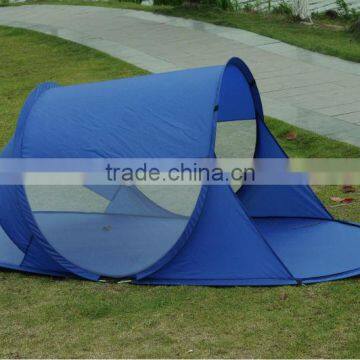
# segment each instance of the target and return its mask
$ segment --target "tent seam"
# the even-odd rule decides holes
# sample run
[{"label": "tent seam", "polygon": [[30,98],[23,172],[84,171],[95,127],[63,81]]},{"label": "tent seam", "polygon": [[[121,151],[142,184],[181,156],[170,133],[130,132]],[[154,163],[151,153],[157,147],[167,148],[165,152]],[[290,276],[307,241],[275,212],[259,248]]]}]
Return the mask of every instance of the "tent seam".
[{"label": "tent seam", "polygon": [[[30,242],[35,238],[38,237],[41,244],[50,258],[59,266],[67,272],[93,280],[98,280],[100,276],[97,274],[92,273],[73,264],[56,251],[48,242],[42,233],[35,219],[33,219],[32,210],[29,203],[24,186],[23,185],[19,185],[16,190],[17,194],[17,201],[21,214],[28,229],[32,235]],[[26,101],[24,106],[20,114],[17,128],[14,137],[15,149],[14,149],[17,156],[22,157],[23,153],[23,142],[25,130],[29,116],[35,105],[44,94],[49,90],[53,88],[59,87],[59,85],[53,82],[46,82],[37,86],[30,95]],[[24,203],[27,204],[28,209],[24,207]],[[23,261],[25,261],[27,254],[26,252]],[[73,267],[80,270],[72,270]],[[47,247],[52,250],[48,252]],[[28,245],[26,248],[27,252],[29,248]],[[54,253],[56,253],[56,258],[54,257]],[[70,267],[66,264],[70,264]]]},{"label": "tent seam", "polygon": [[[181,250],[190,239],[191,235],[199,220],[201,214],[204,209],[209,187],[208,185],[202,185],[194,210],[189,219],[188,223],[179,239],[172,249],[171,249],[156,263],[147,269],[139,273],[135,274],[135,279],[140,280],[146,278],[150,275],[155,273],[160,270],[173,259],[178,255]],[[217,122],[218,103],[219,101],[220,91],[224,72],[228,64],[231,60],[223,67],[223,69],[219,75],[213,101],[211,117],[212,121],[211,131],[209,144],[208,157],[215,158],[215,146]]]},{"label": "tent seam", "polygon": [[[264,119],[262,105],[260,95],[257,87],[256,82],[250,70],[247,66],[241,59],[237,58],[232,58],[229,62],[233,62],[237,66],[244,76],[248,83],[251,93],[255,112],[257,127],[257,131],[259,131],[258,127],[258,123]],[[274,250],[260,231],[257,226],[247,212],[234,192],[232,190],[232,193],[237,201],[241,208],[251,221],[251,223],[255,230],[273,254],[277,259],[284,269],[290,276],[294,280],[298,283],[301,281],[295,277]],[[256,144],[255,149],[258,145],[258,135],[256,139]],[[285,157],[286,155],[284,151]]]}]

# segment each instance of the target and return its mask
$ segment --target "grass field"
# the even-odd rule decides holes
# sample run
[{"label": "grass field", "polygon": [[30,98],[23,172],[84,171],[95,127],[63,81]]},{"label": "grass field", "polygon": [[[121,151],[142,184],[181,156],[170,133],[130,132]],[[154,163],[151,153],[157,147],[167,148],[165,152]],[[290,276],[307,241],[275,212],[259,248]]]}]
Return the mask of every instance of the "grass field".
[{"label": "grass field", "polygon": [[31,0],[27,3],[40,4],[83,5],[112,7],[148,11],[152,11],[156,13],[167,15],[199,20],[219,25],[233,27],[243,29],[276,39],[300,47],[313,51],[337,57],[356,62],[360,62],[360,40],[355,37],[347,31],[350,22],[343,20],[331,20],[324,17],[314,17],[314,26],[305,25],[291,20],[287,15],[270,13],[225,11],[218,8],[210,7],[159,6],[149,7],[130,2],[115,0],[100,1],[82,0]]},{"label": "grass field", "polygon": [[[117,357],[178,358],[221,357],[229,358],[248,357],[280,357],[287,358],[320,357],[360,357],[360,319],[359,280],[355,279],[300,287],[248,288],[168,287],[135,286],[127,284],[94,283],[77,280],[60,280],[5,271],[0,273],[0,357],[113,358]],[[93,81],[143,74],[142,70],[91,49],[45,35],[23,30],[0,27],[1,64],[0,69],[0,127],[1,147],[9,139],[15,127],[17,114],[28,91],[41,81],[50,80],[65,84]],[[297,129],[297,140],[286,141],[286,135],[293,127],[274,119],[268,119],[268,125],[291,156],[360,157],[360,149],[334,141]],[[353,205],[330,209],[335,215],[360,222],[358,188]],[[330,196],[335,196],[340,192],[339,188],[327,187],[318,189],[321,198],[328,204]]]}]

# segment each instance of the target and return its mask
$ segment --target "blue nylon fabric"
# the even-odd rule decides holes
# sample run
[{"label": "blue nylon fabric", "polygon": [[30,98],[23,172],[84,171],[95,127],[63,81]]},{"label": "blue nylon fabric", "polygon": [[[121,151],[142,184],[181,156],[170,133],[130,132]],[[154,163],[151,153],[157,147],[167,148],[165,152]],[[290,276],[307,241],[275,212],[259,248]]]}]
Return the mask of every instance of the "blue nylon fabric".
[{"label": "blue nylon fabric", "polygon": [[6,263],[1,263],[0,261],[0,269],[5,269],[19,271],[24,273],[28,273],[40,275],[44,275],[58,277],[70,277],[74,276],[74,274],[63,272],[59,272],[41,269],[41,268],[28,267],[23,265],[17,265]]},{"label": "blue nylon fabric", "polygon": [[[69,261],[74,264],[82,264],[86,269],[90,269],[95,273],[100,273],[105,276],[114,277],[130,276],[146,269],[157,261],[164,254],[164,250],[173,247],[174,238],[178,239],[187,223],[188,219],[183,217],[166,217],[140,216],[116,214],[73,213],[69,212],[34,212],[35,220],[40,224],[43,235],[47,238],[51,238],[55,250],[60,254],[66,254]],[[102,250],[106,243],[106,251]]]},{"label": "blue nylon fabric", "polygon": [[35,238],[33,238],[27,249],[26,254],[19,268],[23,268],[27,271],[43,274],[46,274],[56,276],[64,276],[66,277],[73,276],[73,272],[69,271],[63,267],[58,263],[52,259],[49,255],[44,249],[40,242]]},{"label": "blue nylon fabric", "polygon": [[[31,234],[24,219],[19,211],[17,196],[17,186],[12,186],[0,185],[0,220],[3,227],[6,232],[11,239],[21,251],[25,252],[29,243],[31,236]],[[10,158],[15,157],[14,155],[15,141],[14,136],[3,150],[1,154],[1,158]]]},{"label": "blue nylon fabric", "polygon": [[111,213],[132,215],[145,216],[162,217],[169,218],[176,217],[176,214],[172,213],[158,205],[150,199],[146,197],[143,193],[134,186],[119,186],[118,190],[111,202],[107,208],[105,213]]},{"label": "blue nylon fabric", "polygon": [[295,277],[303,280],[331,276],[352,271],[359,268],[360,262],[359,258],[360,250],[360,226],[344,224],[339,222],[320,219],[278,218],[265,219],[260,217],[254,221],[261,232],[266,235],[266,239],[288,268]]},{"label": "blue nylon fabric", "polygon": [[[51,275],[68,276],[72,274],[77,274],[86,278],[95,280],[99,277],[88,273],[82,269],[78,269],[71,264],[65,259],[54,253],[50,247],[48,252],[44,252],[44,247],[40,246],[40,243],[45,243],[41,234],[36,225],[27,201],[23,186],[15,185],[17,186],[0,186],[0,219],[4,230],[17,247],[25,253],[25,256],[22,263],[12,268],[38,273]],[[44,83],[35,88],[28,97],[20,113],[15,135],[1,155],[3,157],[7,157],[22,158],[22,150],[23,132],[25,128],[28,117],[34,105],[45,92],[57,86],[55,83]],[[33,246],[36,242],[39,246]],[[28,260],[30,259],[37,259],[34,261]],[[64,268],[62,264],[66,265]]]},{"label": "blue nylon fabric", "polygon": [[212,129],[209,125],[213,110],[217,86],[223,67],[211,67],[189,70],[95,83],[53,88],[44,93],[40,100],[36,102],[28,118],[24,133],[22,150],[24,157],[67,157],[88,158],[92,157],[109,158],[141,158],[145,157],[156,158],[205,157],[209,156]]},{"label": "blue nylon fabric", "polygon": [[19,249],[11,240],[5,232],[1,226],[0,227],[0,263],[13,265],[16,266],[20,265],[22,263],[24,256],[24,252]]},{"label": "blue nylon fabric", "polygon": [[1,156],[3,158],[11,158],[12,156],[14,145],[14,137],[12,137],[6,146],[2,149]]},{"label": "blue nylon fabric", "polygon": [[3,185],[5,186],[0,186],[0,214],[1,224],[8,235],[11,239],[18,247],[20,249],[25,252],[27,248],[30,241],[31,236],[31,232],[28,227],[26,221],[19,210],[19,206],[17,196],[17,186],[7,186]]},{"label": "blue nylon fabric", "polygon": [[[238,195],[239,202],[235,205],[228,197],[230,188],[217,186],[209,189],[205,206],[196,228],[188,242],[172,261],[156,272],[135,282],[141,284],[192,285],[215,285],[230,286],[234,285],[263,286],[294,284],[301,282],[324,281],[325,277],[318,277],[326,271],[330,272],[327,276],[328,280],[355,275],[360,272],[359,263],[351,251],[358,248],[359,228],[344,224],[337,227],[336,235],[349,236],[346,249],[341,250],[341,266],[335,266],[337,248],[342,246],[335,234],[333,248],[327,249],[326,244],[327,236],[334,230],[332,218],[308,186],[265,187],[265,191],[257,192],[260,187],[243,187]],[[295,251],[283,252],[276,242],[276,236],[271,236],[272,232],[260,223],[249,218],[242,208],[241,203],[252,216],[256,213],[267,216],[275,213],[290,216],[304,216],[319,217],[330,220],[320,233],[306,234],[310,239],[304,241],[302,233],[295,228],[290,231],[280,221],[277,227],[284,240],[292,236],[297,237]],[[247,67],[241,61],[235,60],[250,85],[258,128],[258,138],[256,152],[256,157],[279,158],[286,158],[287,156],[272,136],[263,122],[263,116],[260,98],[253,78]],[[328,265],[316,272],[316,266],[306,274],[316,277],[305,279],[300,267],[314,264],[303,255],[310,249],[310,251],[319,250],[323,251],[322,257]],[[219,120],[226,119],[245,118],[238,115],[232,116],[231,111],[221,116],[221,107],[219,107]],[[296,250],[301,247],[302,242],[309,242],[309,248],[303,249],[301,258],[297,259]],[[315,246],[311,243],[319,235],[323,237]],[[264,199],[270,200],[263,211]],[[295,223],[303,223],[305,219],[295,219]],[[287,206],[286,201],[295,202]],[[332,273],[339,270],[339,274]],[[279,196],[281,200],[278,207]]]},{"label": "blue nylon fabric", "polygon": [[133,281],[134,284],[143,285],[160,285],[199,286],[219,286],[223,287],[232,286],[272,286],[291,285],[295,285],[299,283],[294,280],[288,279],[274,279],[270,278],[266,279],[207,279],[173,279],[151,278],[152,277]]},{"label": "blue nylon fabric", "polygon": [[130,186],[120,185],[114,186],[108,185],[87,185],[86,187],[101,196],[111,201],[110,202],[105,212],[110,213],[134,215],[165,217],[172,217],[177,215],[165,209],[160,206],[147,197],[135,186]]},{"label": "blue nylon fabric", "polygon": [[360,275],[360,268],[358,268],[351,271],[345,272],[340,273],[332,275],[321,277],[316,277],[303,280],[304,285],[305,284],[310,284],[322,282],[326,282],[331,281],[340,280],[352,277],[356,277]]},{"label": "blue nylon fabric", "polygon": [[[308,186],[291,186],[243,187],[236,196],[228,186],[203,186],[190,219],[167,212],[133,189],[124,192],[121,203],[117,186],[88,188],[111,201],[105,214],[91,213],[31,212],[24,189],[19,186],[0,186],[0,221],[5,233],[0,232],[0,266],[18,270],[61,276],[77,275],[96,281],[100,275],[121,276],[117,261],[122,263],[124,272],[136,263],[136,257],[146,257],[134,276],[138,284],[201,285],[261,285],[266,286],[316,282],[343,278],[360,274],[359,245],[360,225],[335,222]],[[223,75],[224,67],[214,67],[61,88],[53,84],[43,84],[31,94],[21,113],[15,136],[1,155],[8,157],[204,157],[213,156],[215,121],[257,119],[258,133],[256,157],[287,158],[285,154],[264,123],[260,98],[253,78],[249,70],[240,59],[231,59]],[[177,230],[177,242],[168,245],[168,253],[160,254],[161,244],[170,240],[166,235]],[[46,238],[60,236],[65,232],[68,240],[55,243],[61,248],[52,246]],[[97,246],[108,241],[107,253],[90,252],[89,245]],[[78,256],[88,262],[86,269],[76,265]],[[150,233],[155,233],[158,243],[148,244],[147,240]],[[124,239],[134,239],[123,246],[115,240],[125,234]],[[159,253],[150,261],[145,255],[157,248]],[[108,262],[109,266],[106,273],[102,273],[102,264]],[[218,103],[220,108],[216,116],[213,111]],[[37,221],[46,225],[40,231]],[[106,218],[106,226],[102,228],[102,218]],[[61,255],[65,252],[70,253],[69,258]]]},{"label": "blue nylon fabric", "polygon": [[266,243],[244,211],[229,186],[209,186],[208,192],[203,211],[190,239],[174,259],[157,272],[142,280],[138,283],[191,284],[200,285],[205,283],[219,285],[252,284],[292,284],[296,282]]},{"label": "blue nylon fabric", "polygon": [[[241,187],[238,193],[238,197],[244,206],[248,214],[253,217],[265,217],[269,216],[276,217],[303,217],[314,218],[333,219],[317,197],[308,185],[259,185],[257,186],[245,186]],[[265,124],[262,119],[258,119],[258,136],[255,154],[255,158],[279,158],[287,159],[286,155]],[[267,169],[270,173],[273,169]]]},{"label": "blue nylon fabric", "polygon": [[[332,217],[322,204],[309,186],[303,185],[297,186],[242,186],[238,192],[238,197],[241,201],[247,212],[251,216],[289,216],[312,217],[320,217],[326,219],[332,219]],[[241,71],[248,84],[248,88],[251,94],[251,99],[247,102],[253,106],[257,125],[257,140],[254,158],[287,158],[286,154],[278,143],[265,124],[261,100],[255,81],[248,67],[239,59],[230,59],[230,63],[235,64]],[[247,99],[249,96],[247,91],[243,91]],[[232,109],[235,114],[237,110]],[[234,99],[234,103],[239,102]],[[230,119],[232,116],[228,114]]]},{"label": "blue nylon fabric", "polygon": [[[0,222],[2,226],[0,228],[0,267],[22,271],[55,276],[69,276],[72,274],[63,268],[49,256],[33,238],[32,233],[28,226],[27,222],[23,216],[19,206],[18,192],[19,186],[6,186],[0,186]],[[1,158],[9,158],[14,157],[14,137],[3,150],[1,154]]]},{"label": "blue nylon fabric", "polygon": [[227,86],[222,86],[219,95],[219,102],[218,121],[248,120],[253,120],[256,116],[251,92],[246,78],[236,62],[230,62],[224,71],[222,81]]},{"label": "blue nylon fabric", "polygon": [[119,186],[117,185],[86,185],[85,187],[97,194],[101,196],[106,199],[111,201],[119,190]]},{"label": "blue nylon fabric", "polygon": [[[79,158],[96,157],[132,158],[151,157],[207,157],[211,152],[214,127],[211,121],[218,89],[218,83],[224,67],[205,68],[119,80],[101,83],[62,87],[49,87],[34,104],[27,117],[26,126],[22,127],[21,146],[21,156],[26,157],[75,157]],[[89,262],[89,252],[81,252],[76,245],[85,243],[89,235],[86,231],[78,233],[73,250],[76,254],[69,253],[65,254],[55,250],[60,248],[57,230],[49,231],[47,220],[44,224],[48,236],[43,234],[26,203],[25,194],[18,192],[24,206],[23,211],[32,232],[43,247],[61,266],[78,275],[91,279],[103,275],[116,276],[116,270],[100,271],[93,255],[93,266]],[[163,236],[174,234],[173,243],[163,242],[170,250],[176,242],[183,243],[189,235],[202,206],[204,195],[194,200],[194,219],[184,224],[183,233],[179,232],[179,228],[174,221],[173,231],[163,226]],[[99,249],[94,242],[87,242],[87,249],[92,247],[94,255]],[[125,276],[124,267],[118,262],[119,276]],[[142,226],[137,226],[139,239],[145,235]],[[103,244],[103,252],[108,253],[108,249]],[[102,218],[106,229],[105,220],[98,214],[98,219]],[[68,259],[77,260],[76,264]],[[57,224],[52,220],[52,227]],[[67,223],[72,226],[68,217]],[[153,252],[158,247],[154,245]]]}]

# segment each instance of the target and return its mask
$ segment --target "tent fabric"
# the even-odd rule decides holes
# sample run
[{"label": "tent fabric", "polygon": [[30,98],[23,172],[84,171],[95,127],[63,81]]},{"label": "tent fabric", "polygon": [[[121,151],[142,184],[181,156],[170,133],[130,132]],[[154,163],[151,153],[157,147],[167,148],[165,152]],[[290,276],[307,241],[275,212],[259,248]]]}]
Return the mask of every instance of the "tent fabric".
[{"label": "tent fabric", "polygon": [[[296,284],[295,280],[271,249],[246,214],[230,188],[216,185],[210,187],[202,214],[189,242],[183,248],[179,254],[166,266],[150,276],[152,283],[165,281],[169,284],[183,279],[186,283],[203,284],[221,285],[243,283],[247,280],[260,282],[265,281],[267,285],[275,285],[287,282]],[[149,279],[145,279],[146,284]]]},{"label": "tent fabric", "polygon": [[131,215],[152,216],[156,216],[164,218],[171,218],[177,215],[163,208],[144,195],[136,186],[120,186],[116,194],[109,205],[106,210],[107,213],[126,214]]},{"label": "tent fabric", "polygon": [[[88,185],[80,191],[71,191],[65,187],[55,190],[40,188],[33,192],[26,186],[0,185],[0,267],[57,276],[76,276],[96,281],[102,277],[129,278],[138,284],[248,286],[292,285],[340,279],[360,274],[360,226],[334,220],[307,184],[292,186],[242,186],[236,194],[229,185],[205,185],[188,197],[176,187],[171,191],[160,185],[157,192],[168,194],[170,201],[192,211],[188,215],[174,210],[135,186],[112,185],[106,186]],[[3,152],[1,157],[47,158],[215,158],[216,122],[255,120],[257,125],[256,158],[288,158],[265,124],[259,92],[251,72],[240,59],[233,58],[224,66],[200,68],[97,83],[67,86],[45,83],[32,92],[21,111],[15,135]]]},{"label": "tent fabric", "polygon": [[16,246],[7,235],[3,229],[4,228],[0,227],[0,245],[1,261],[5,264],[13,264],[17,266],[21,264],[23,260],[25,254],[18,248]]},{"label": "tent fabric", "polygon": [[259,229],[267,235],[267,238],[271,246],[288,267],[293,275],[304,280],[319,277],[350,271],[357,268],[359,263],[360,243],[358,227],[327,220],[319,219],[279,218],[257,218],[255,221]]},{"label": "tent fabric", "polygon": [[[238,64],[230,62],[223,72],[222,82],[226,83],[228,85],[221,87],[219,95],[219,108],[217,121],[252,120],[256,118],[255,109],[251,93],[251,89],[248,85],[248,81]],[[236,78],[236,82],[232,80]]]},{"label": "tent fabric", "polygon": [[[315,218],[332,219],[332,217],[319,200],[308,185],[268,185],[248,186],[244,185],[237,194],[239,198],[244,205],[249,215],[253,217],[265,217],[269,216],[276,217],[304,217]],[[276,159],[287,159],[287,156],[281,147],[271,133],[263,121],[258,121],[258,135],[256,148],[254,158],[261,159],[271,158]],[[266,169],[262,168],[261,170],[271,172],[273,169]],[[282,165],[286,168],[286,161]]]},{"label": "tent fabric", "polygon": [[[37,212],[33,215],[40,226],[44,237],[52,240],[49,241],[57,252],[74,264],[81,265],[90,271],[110,277],[119,277],[131,275],[140,272],[155,262],[165,249],[172,247],[174,239],[178,239],[187,223],[187,219],[183,217],[161,217],[115,214],[108,214],[60,212]],[[84,228],[86,228],[86,236],[84,236]],[[149,237],[152,241],[149,245]],[[103,250],[106,243],[106,251]]]}]

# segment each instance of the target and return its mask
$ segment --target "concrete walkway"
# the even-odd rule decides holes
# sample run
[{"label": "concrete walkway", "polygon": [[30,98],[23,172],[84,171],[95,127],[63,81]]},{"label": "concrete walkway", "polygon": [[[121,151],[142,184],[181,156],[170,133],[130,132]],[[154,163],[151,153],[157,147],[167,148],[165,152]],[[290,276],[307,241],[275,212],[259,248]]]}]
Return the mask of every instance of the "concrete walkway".
[{"label": "concrete walkway", "polygon": [[0,8],[0,24],[31,29],[54,35],[80,43],[100,50],[153,72],[161,72],[191,67],[222,64],[232,56],[237,56],[244,59],[253,72],[260,89],[266,114],[329,137],[360,146],[360,64],[348,62],[335,58],[318,54],[282,43],[276,40],[245,31],[212,25],[200,22],[136,11],[95,7],[34,5],[32,6],[8,7]]}]

